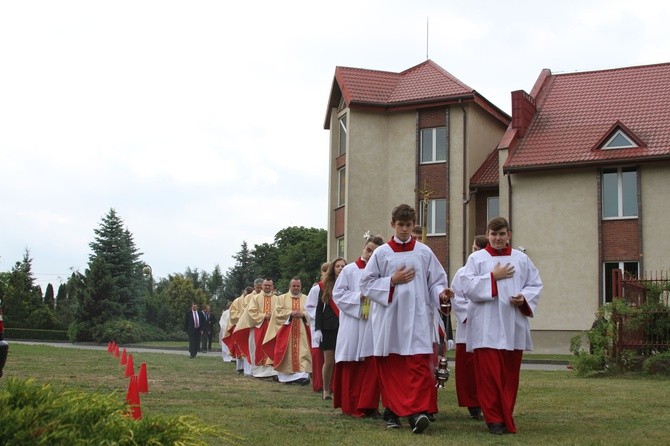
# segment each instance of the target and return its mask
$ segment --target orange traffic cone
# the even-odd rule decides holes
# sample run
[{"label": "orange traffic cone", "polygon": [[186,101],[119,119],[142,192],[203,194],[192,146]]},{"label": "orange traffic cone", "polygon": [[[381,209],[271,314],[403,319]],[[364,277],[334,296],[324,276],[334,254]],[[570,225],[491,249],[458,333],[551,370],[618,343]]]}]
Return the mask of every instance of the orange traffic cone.
[{"label": "orange traffic cone", "polygon": [[119,358],[119,349],[118,345],[115,344],[114,351],[114,356],[115,358]]},{"label": "orange traffic cone", "polygon": [[137,376],[133,375],[130,378],[129,385],[126,398],[126,401],[130,407],[130,411],[133,419],[137,420],[142,418],[139,393],[138,388]]},{"label": "orange traffic cone", "polygon": [[146,364],[145,362],[141,363],[138,379],[138,389],[140,393],[147,393],[148,391],[148,384]]},{"label": "orange traffic cone", "polygon": [[127,356],[126,349],[124,346],[120,360],[120,365],[121,365],[125,366],[127,363]]},{"label": "orange traffic cone", "polygon": [[128,354],[127,358],[127,362],[125,372],[124,376],[128,377],[132,376],[136,373],[134,373],[134,368],[132,354]]}]

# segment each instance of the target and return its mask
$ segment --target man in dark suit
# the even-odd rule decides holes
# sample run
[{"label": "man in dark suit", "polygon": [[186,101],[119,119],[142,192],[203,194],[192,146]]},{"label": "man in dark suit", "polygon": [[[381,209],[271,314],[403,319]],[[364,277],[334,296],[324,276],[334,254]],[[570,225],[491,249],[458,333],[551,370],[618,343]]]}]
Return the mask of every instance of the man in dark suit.
[{"label": "man in dark suit", "polygon": [[189,339],[189,347],[190,359],[195,358],[199,349],[201,336],[204,326],[205,318],[203,313],[199,311],[197,303],[193,302],[190,310],[185,313],[184,322],[184,331],[187,332]]},{"label": "man in dark suit", "polygon": [[202,341],[202,345],[201,352],[211,352],[211,348],[213,340],[214,328],[214,318],[211,312],[211,307],[208,305],[205,306],[204,314],[205,320],[203,324]]}]

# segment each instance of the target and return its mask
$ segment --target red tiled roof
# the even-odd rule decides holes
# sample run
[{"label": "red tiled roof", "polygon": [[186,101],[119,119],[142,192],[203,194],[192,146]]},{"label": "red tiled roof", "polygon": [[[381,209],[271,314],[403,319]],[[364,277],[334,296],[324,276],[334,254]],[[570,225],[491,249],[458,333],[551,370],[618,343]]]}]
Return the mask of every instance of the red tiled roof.
[{"label": "red tiled roof", "polygon": [[474,90],[458,80],[430,59],[418,65],[400,73],[396,73],[343,67],[336,67],[335,77],[341,88],[347,104],[355,103],[368,104],[381,104],[388,105],[426,100],[472,95]]},{"label": "red tiled roof", "polygon": [[506,124],[510,117],[482,97],[474,90],[456,78],[430,59],[420,64],[399,73],[347,67],[336,67],[325,123],[325,128],[329,128],[329,120],[332,109],[338,106],[340,99],[343,99],[348,107],[379,107],[386,110],[391,109],[415,106],[420,104],[433,105],[440,102],[454,101],[459,99],[474,100],[481,106]]},{"label": "red tiled roof", "polygon": [[498,150],[496,149],[490,153],[486,159],[475,173],[470,180],[470,186],[473,187],[499,186],[499,161]]},{"label": "red tiled roof", "polygon": [[[504,166],[505,171],[603,164],[616,162],[660,158],[670,158],[670,63],[577,73],[548,75],[536,98],[537,110],[524,137],[519,139]],[[645,147],[613,150],[601,150],[596,146],[617,123],[632,137],[643,143]]]}]

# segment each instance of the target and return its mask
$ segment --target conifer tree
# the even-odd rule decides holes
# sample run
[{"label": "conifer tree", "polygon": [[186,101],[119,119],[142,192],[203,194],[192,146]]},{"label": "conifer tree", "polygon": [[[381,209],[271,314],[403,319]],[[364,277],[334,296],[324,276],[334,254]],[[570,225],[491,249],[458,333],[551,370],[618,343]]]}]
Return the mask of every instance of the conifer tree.
[{"label": "conifer tree", "polygon": [[44,300],[43,301],[45,306],[50,309],[53,310],[55,307],[54,303],[55,305],[54,289],[52,284],[48,283],[44,296]]},{"label": "conifer tree", "polygon": [[[142,273],[143,263],[139,260],[141,255],[135,245],[132,234],[124,226],[123,222],[114,209],[110,209],[108,213],[102,220],[100,227],[94,230],[95,240],[89,244],[93,252],[89,258],[89,268],[86,274],[86,286],[80,295],[80,308],[75,317],[79,321],[104,321],[114,318],[121,318],[129,320],[136,320],[140,317],[146,291]],[[90,302],[91,299],[105,302]]]}]

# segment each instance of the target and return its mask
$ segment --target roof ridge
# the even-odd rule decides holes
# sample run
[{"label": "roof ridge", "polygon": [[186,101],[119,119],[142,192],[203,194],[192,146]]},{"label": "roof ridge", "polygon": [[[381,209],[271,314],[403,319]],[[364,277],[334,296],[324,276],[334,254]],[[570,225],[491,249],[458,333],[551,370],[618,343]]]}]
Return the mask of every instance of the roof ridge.
[{"label": "roof ridge", "polygon": [[636,65],[620,67],[600,69],[595,69],[584,71],[558,72],[555,70],[551,70],[551,76],[560,76],[562,77],[574,75],[581,75],[597,73],[604,73],[616,71],[624,71],[640,69],[644,69],[652,67],[662,66],[666,65],[670,65],[670,62],[663,62],[659,63],[642,65]]}]

